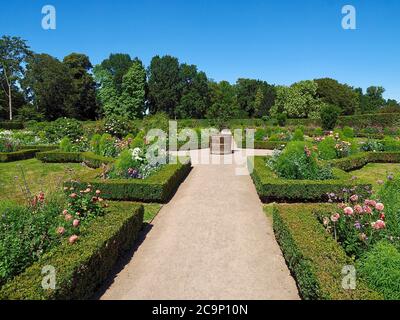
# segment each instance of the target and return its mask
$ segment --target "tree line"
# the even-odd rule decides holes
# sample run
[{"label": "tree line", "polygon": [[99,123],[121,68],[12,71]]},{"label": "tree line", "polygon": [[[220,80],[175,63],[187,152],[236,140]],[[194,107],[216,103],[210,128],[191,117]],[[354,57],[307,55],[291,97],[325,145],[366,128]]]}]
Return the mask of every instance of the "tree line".
[{"label": "tree line", "polygon": [[234,85],[226,81],[215,82],[194,65],[179,62],[178,58],[169,55],[153,57],[147,69],[139,58],[132,58],[129,54],[115,53],[94,67],[88,56],[81,53],[70,53],[62,61],[45,53],[36,53],[31,50],[26,41],[18,37],[4,36],[0,40],[0,119],[39,120],[54,120],[61,117],[68,117],[83,120],[91,120],[112,116],[121,116],[131,119],[141,119],[144,115],[164,112],[174,119],[195,118],[261,118],[285,114],[290,118],[312,118],[319,117],[320,110],[327,105],[336,106],[342,115],[348,115],[379,112],[400,112],[400,105],[396,100],[383,98],[384,88],[379,86],[370,86],[365,92],[360,88],[356,88],[329,78],[300,81],[290,86],[273,85],[261,80],[240,78]]}]

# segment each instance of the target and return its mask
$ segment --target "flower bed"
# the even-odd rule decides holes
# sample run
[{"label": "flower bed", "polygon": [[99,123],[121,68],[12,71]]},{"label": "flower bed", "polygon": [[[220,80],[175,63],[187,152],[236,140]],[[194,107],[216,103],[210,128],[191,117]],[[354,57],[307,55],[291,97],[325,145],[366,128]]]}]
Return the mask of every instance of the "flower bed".
[{"label": "flower bed", "polygon": [[[81,238],[73,246],[66,240],[46,254],[24,272],[5,284],[0,291],[0,300],[12,300],[29,299],[33,300],[56,299],[88,299],[94,294],[96,290],[107,277],[110,271],[123,252],[131,248],[133,243],[137,238],[143,222],[143,206],[129,203],[112,203],[108,213],[101,217],[96,218],[92,223],[83,230]],[[41,270],[45,266],[54,266],[56,273],[56,290],[42,288],[43,275]]]},{"label": "flower bed", "polygon": [[331,211],[331,205],[322,205],[298,204],[292,205],[286,204],[284,205],[275,205],[273,211],[273,226],[277,240],[281,248],[289,268],[295,276],[301,294],[304,299],[319,299],[350,300],[348,299],[360,300],[364,299],[369,300],[383,299],[381,295],[368,287],[363,279],[358,279],[356,290],[345,290],[342,286],[342,270],[344,266],[353,264],[353,262],[346,254],[339,244],[325,231],[323,226],[318,220],[314,214],[314,210]]},{"label": "flower bed", "polygon": [[26,149],[28,150],[23,150],[12,152],[6,152],[4,153],[0,152],[0,162],[10,162],[34,158],[39,150],[35,149]]},{"label": "flower bed", "polygon": [[189,173],[191,169],[191,163],[188,161],[183,163],[171,164],[165,165],[149,177],[145,179],[102,179],[98,177],[102,174],[100,170],[95,171],[83,177],[78,181],[65,182],[65,187],[71,187],[82,188],[88,183],[92,185],[96,188],[102,190],[104,199],[115,200],[132,201],[151,202],[164,203],[168,202]]},{"label": "flower bed", "polygon": [[[328,194],[333,193],[337,194],[339,198],[343,195],[343,189],[352,189],[357,184],[351,179],[351,175],[339,169],[335,168],[332,169],[335,179],[331,180],[290,180],[278,177],[272,170],[267,167],[266,162],[269,157],[254,157],[254,169],[251,175],[261,200],[265,202],[272,201],[283,201],[294,202],[298,201],[315,202],[328,200]],[[361,187],[371,188],[370,184],[366,184]]]}]

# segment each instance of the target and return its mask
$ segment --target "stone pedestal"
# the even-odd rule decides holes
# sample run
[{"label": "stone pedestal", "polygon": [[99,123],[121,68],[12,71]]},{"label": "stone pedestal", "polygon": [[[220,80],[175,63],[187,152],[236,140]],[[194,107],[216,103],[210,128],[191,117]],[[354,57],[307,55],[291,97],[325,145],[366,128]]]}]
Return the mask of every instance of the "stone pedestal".
[{"label": "stone pedestal", "polygon": [[228,154],[232,154],[232,135],[228,134],[220,134],[218,135],[214,135],[210,137],[210,150],[211,154],[222,155]]}]

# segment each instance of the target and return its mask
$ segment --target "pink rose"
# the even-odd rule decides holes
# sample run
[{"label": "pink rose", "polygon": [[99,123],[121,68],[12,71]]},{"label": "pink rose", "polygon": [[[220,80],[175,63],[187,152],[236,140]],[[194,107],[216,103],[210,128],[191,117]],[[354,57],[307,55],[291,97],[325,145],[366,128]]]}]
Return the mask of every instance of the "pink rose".
[{"label": "pink rose", "polygon": [[68,221],[69,221],[73,218],[72,215],[68,214],[66,215],[65,216],[65,220]]},{"label": "pink rose", "polygon": [[383,220],[379,220],[371,224],[372,228],[376,230],[378,230],[385,229],[386,225],[384,221]]},{"label": "pink rose", "polygon": [[57,229],[57,233],[61,235],[63,235],[65,232],[65,228],[63,227],[58,227]]},{"label": "pink rose", "polygon": [[69,243],[72,244],[73,244],[77,241],[79,237],[76,235],[72,235],[69,239]]},{"label": "pink rose", "polygon": [[80,223],[80,220],[76,219],[74,220],[73,221],[73,227],[78,227]]},{"label": "pink rose", "polygon": [[345,215],[349,215],[347,216],[353,215],[354,211],[351,207],[347,207],[343,209],[345,210],[344,211]]},{"label": "pink rose", "polygon": [[384,206],[382,203],[377,203],[375,206],[376,210],[381,211],[383,211],[385,207]]},{"label": "pink rose", "polygon": [[75,198],[77,197],[77,194],[75,193],[73,193],[69,196],[74,199]]},{"label": "pink rose", "polygon": [[359,198],[358,195],[352,195],[350,198],[351,201],[353,202],[357,202]]},{"label": "pink rose", "polygon": [[76,212],[76,215],[79,216],[80,216],[80,212]]},{"label": "pink rose", "polygon": [[101,191],[100,190],[96,190],[96,195],[100,195],[101,193]]},{"label": "pink rose", "polygon": [[337,213],[331,216],[331,221],[333,222],[337,222],[339,220],[340,216],[341,215]]},{"label": "pink rose", "polygon": [[63,215],[67,215],[68,214],[68,210],[63,210]]},{"label": "pink rose", "polygon": [[361,205],[356,205],[354,208],[354,210],[358,213],[363,213],[363,209]]},{"label": "pink rose", "polygon": [[384,220],[383,221],[385,220],[385,215],[386,214],[382,213],[380,215],[380,220]]},{"label": "pink rose", "polygon": [[368,214],[372,214],[372,210],[370,206],[367,205],[363,207],[364,212]]},{"label": "pink rose", "polygon": [[375,207],[377,203],[375,202],[377,201],[371,200],[370,201],[369,205],[373,207]]}]

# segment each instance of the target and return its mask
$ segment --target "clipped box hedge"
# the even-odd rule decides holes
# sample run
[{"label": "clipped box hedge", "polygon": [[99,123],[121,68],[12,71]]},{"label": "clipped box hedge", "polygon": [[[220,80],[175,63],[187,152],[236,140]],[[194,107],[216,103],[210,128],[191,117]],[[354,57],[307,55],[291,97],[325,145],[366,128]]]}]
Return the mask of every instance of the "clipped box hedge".
[{"label": "clipped box hedge", "polygon": [[33,145],[35,146],[27,145],[20,145],[19,147],[18,145],[18,150],[24,150],[35,149],[39,151],[40,152],[53,151],[58,149],[60,147],[57,145]]},{"label": "clipped box hedge", "polygon": [[383,299],[382,295],[369,288],[363,280],[358,277],[355,290],[345,290],[342,286],[342,281],[343,277],[342,272],[343,267],[349,265],[354,265],[354,263],[345,253],[338,243],[327,233],[322,225],[317,219],[313,213],[314,209],[329,211],[333,209],[328,205],[292,204],[285,204],[283,205],[274,205],[273,212],[273,226],[275,234],[289,268],[296,279],[301,296],[305,299],[310,300],[379,300]]},{"label": "clipped box hedge", "polygon": [[0,129],[11,130],[17,130],[24,129],[24,125],[22,122],[16,121],[0,121]]},{"label": "clipped box hedge", "polygon": [[359,153],[345,158],[329,161],[333,166],[342,170],[346,171],[350,171],[359,169],[369,163],[400,163],[400,152],[362,152],[364,153]]},{"label": "clipped box hedge", "polygon": [[351,179],[351,175],[337,168],[333,168],[333,172],[336,179],[332,180],[292,180],[280,178],[270,169],[266,165],[266,161],[267,157],[258,156],[254,158],[254,169],[251,175],[261,200],[264,202],[274,201],[301,202],[313,202],[324,201],[328,199],[327,193],[334,193],[340,196],[343,194],[343,189],[350,189],[356,186],[356,185],[366,192],[365,187],[372,188],[369,184],[360,185]]},{"label": "clipped box hedge", "polygon": [[93,187],[102,191],[102,197],[106,199],[115,200],[149,202],[164,203],[168,202],[172,197],[181,183],[185,180],[191,169],[191,162],[186,163],[170,164],[164,166],[157,172],[145,179],[104,179],[98,178],[100,171],[91,172],[81,177],[80,181],[68,181],[63,184],[67,187],[73,187],[77,189],[85,189],[89,183]]},{"label": "clipped box hedge", "polygon": [[37,153],[40,150],[34,149],[30,149],[26,150],[22,150],[14,152],[0,153],[0,162],[11,162],[16,161],[29,159],[34,158]]},{"label": "clipped box hedge", "polygon": [[[110,203],[110,209],[105,216],[96,218],[82,233],[76,244],[70,245],[67,240],[61,245],[55,248],[45,255],[37,262],[3,286],[0,290],[0,300],[53,300],[86,299],[91,298],[102,283],[107,277],[120,256],[126,251],[131,249],[142,227],[144,210],[142,205],[127,203]],[[41,285],[44,275],[41,274],[43,266],[52,265],[56,271],[56,290],[44,290]]]},{"label": "clipped box hedge", "polygon": [[78,163],[83,162],[87,165],[92,168],[99,168],[103,164],[108,164],[114,162],[114,159],[97,155],[91,152],[64,152],[57,150],[49,151],[37,153],[36,158],[43,162],[54,163]]}]

